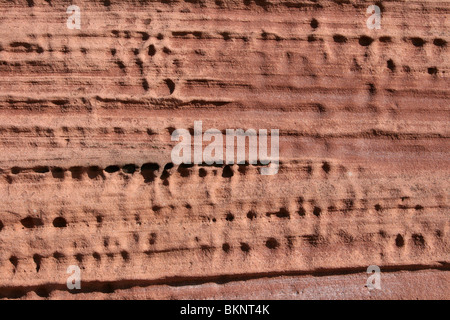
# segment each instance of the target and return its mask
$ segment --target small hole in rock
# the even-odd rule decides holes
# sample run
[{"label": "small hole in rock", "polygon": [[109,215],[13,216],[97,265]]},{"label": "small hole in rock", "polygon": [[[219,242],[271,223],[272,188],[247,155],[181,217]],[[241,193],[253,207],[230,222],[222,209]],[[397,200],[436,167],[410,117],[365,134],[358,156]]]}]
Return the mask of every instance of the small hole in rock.
[{"label": "small hole in rock", "polygon": [[160,168],[159,164],[155,163],[146,163],[142,165],[141,170],[141,175],[143,176],[144,180],[146,183],[154,181],[155,177],[156,179],[156,174],[155,174],[159,169]]},{"label": "small hole in rock", "polygon": [[123,250],[122,252],[121,250],[121,255],[123,260],[125,261],[129,261],[130,260],[129,253],[127,251]]},{"label": "small hole in rock", "polygon": [[120,167],[115,165],[112,165],[107,167],[106,166],[105,171],[108,173],[112,173],[116,172],[120,170]]},{"label": "small hole in rock", "polygon": [[369,46],[374,41],[371,37],[365,36],[361,36],[359,39],[359,44],[362,46]]},{"label": "small hole in rock", "polygon": [[63,228],[67,227],[67,221],[62,217],[58,217],[53,220],[53,226],[57,228]]},{"label": "small hole in rock", "polygon": [[43,257],[38,254],[34,254],[33,257],[33,259],[36,265],[36,272],[40,272],[39,271],[41,267],[41,262]]},{"label": "small hole in rock", "polygon": [[250,250],[250,246],[246,243],[241,243],[241,246],[240,247],[243,252],[249,252]]},{"label": "small hole in rock", "polygon": [[165,79],[164,81],[169,89],[170,94],[172,94],[174,92],[175,88],[175,83],[170,79]]},{"label": "small hole in rock", "polygon": [[222,175],[222,177],[229,178],[233,176],[234,175],[233,171],[229,165],[226,165],[223,170]]},{"label": "small hole in rock", "polygon": [[326,173],[328,174],[330,172],[331,168],[330,164],[328,162],[324,162],[322,166],[322,168],[325,172]]},{"label": "small hole in rock", "polygon": [[17,167],[13,167],[12,169],[11,167],[11,173],[14,174],[19,174],[21,172],[21,168]]},{"label": "small hole in rock", "polygon": [[313,208],[313,214],[318,217],[320,216],[322,209],[316,206]]},{"label": "small hole in rock", "polygon": [[203,168],[200,168],[199,171],[199,177],[205,177],[207,175],[207,171]]},{"label": "small hole in rock", "polygon": [[156,49],[154,45],[153,44],[149,46],[148,51],[148,55],[150,56],[154,56],[156,53]]},{"label": "small hole in rock", "polygon": [[231,249],[229,244],[228,243],[224,243],[222,246],[223,251],[227,253],[231,250],[229,249]]},{"label": "small hole in rock", "polygon": [[46,173],[50,171],[49,167],[44,166],[40,166],[38,167],[34,167],[32,170],[37,173]]},{"label": "small hole in rock", "polygon": [[415,38],[411,38],[411,40],[412,44],[416,47],[421,47],[426,43],[422,38],[414,37]]},{"label": "small hole in rock", "polygon": [[73,167],[69,168],[70,173],[71,171],[72,177],[72,178],[77,180],[81,180],[82,178],[83,171],[84,171],[82,167],[78,166],[79,167]]},{"label": "small hole in rock", "polygon": [[173,168],[174,166],[175,165],[171,162],[169,163],[168,163],[164,166],[164,170],[167,171]]},{"label": "small hole in rock", "polygon": [[379,41],[383,43],[390,43],[392,42],[392,38],[388,36],[383,36],[379,38]]},{"label": "small hole in rock", "polygon": [[302,217],[306,215],[306,210],[302,207],[300,207],[297,213]]},{"label": "small hole in rock", "polygon": [[404,240],[402,235],[398,234],[396,237],[395,242],[397,247],[403,247],[404,245]]},{"label": "small hole in rock", "polygon": [[270,249],[275,249],[279,247],[279,245],[278,241],[274,238],[269,238],[266,242],[266,247]]},{"label": "small hole in rock", "polygon": [[29,217],[23,218],[25,219],[20,220],[21,224],[26,228],[30,229],[31,228],[42,226],[43,226],[43,222],[41,219],[37,218]]},{"label": "small hole in rock", "polygon": [[59,167],[55,167],[51,169],[53,178],[59,179],[63,179],[64,177],[64,169],[63,169]]},{"label": "small hole in rock", "polygon": [[342,35],[337,34],[333,36],[333,38],[334,42],[339,43],[345,43],[347,42],[347,38],[346,37]]},{"label": "small hole in rock", "polygon": [[318,28],[319,24],[317,20],[314,18],[313,18],[310,23],[310,26],[314,29]]},{"label": "small hole in rock", "polygon": [[433,44],[436,46],[441,47],[443,47],[447,45],[447,42],[443,39],[437,38],[433,40]]},{"label": "small hole in rock", "polygon": [[390,59],[387,61],[387,65],[388,69],[392,71],[393,72],[395,71],[396,67],[392,59]]},{"label": "small hole in rock", "polygon": [[257,214],[253,211],[249,211],[247,214],[247,218],[251,220],[255,219],[257,216]]},{"label": "small hole in rock", "polygon": [[60,260],[63,258],[64,258],[64,254],[61,253],[57,251],[56,250],[53,254],[53,257],[57,260],[59,261]]},{"label": "small hole in rock", "polygon": [[90,179],[96,179],[98,177],[103,175],[103,170],[97,166],[89,166],[87,170],[87,174]]},{"label": "small hole in rock", "polygon": [[436,75],[438,73],[438,69],[435,67],[431,67],[427,69],[428,73],[428,74],[432,75]]},{"label": "small hole in rock", "polygon": [[150,237],[149,241],[150,245],[154,245],[156,243],[156,239],[157,237],[156,233],[152,233],[151,232]]},{"label": "small hole in rock", "polygon": [[230,222],[232,222],[234,219],[234,215],[232,213],[228,213],[226,216],[226,220]]},{"label": "small hole in rock", "polygon": [[423,247],[425,246],[425,241],[424,237],[420,234],[413,234],[412,237],[413,241],[416,246]]},{"label": "small hole in rock", "polygon": [[9,260],[14,267],[17,268],[18,264],[18,258],[15,256],[11,256],[9,259]]}]

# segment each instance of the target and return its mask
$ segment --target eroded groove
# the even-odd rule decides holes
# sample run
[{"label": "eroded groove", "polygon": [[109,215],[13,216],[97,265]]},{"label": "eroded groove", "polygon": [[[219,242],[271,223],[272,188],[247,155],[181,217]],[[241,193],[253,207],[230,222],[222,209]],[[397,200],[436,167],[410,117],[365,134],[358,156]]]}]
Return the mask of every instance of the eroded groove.
[{"label": "eroded groove", "polygon": [[[195,286],[199,286],[208,283],[214,283],[221,285],[232,282],[254,280],[252,279],[271,278],[289,276],[309,276],[320,277],[366,273],[366,267],[354,267],[352,268],[328,269],[320,269],[313,271],[296,271],[274,272],[222,275],[206,277],[169,277],[161,279],[149,280],[129,280],[107,281],[83,281],[80,289],[68,290],[65,284],[48,283],[34,286],[0,287],[0,299],[18,299],[22,298],[31,292],[36,292],[41,298],[48,298],[55,291],[68,291],[73,294],[90,293],[112,293],[118,290],[124,290],[136,287],[148,287],[161,285],[165,285],[174,287]],[[414,265],[392,266],[380,266],[382,272],[417,271],[430,270],[450,271],[450,262],[441,262],[434,265]],[[39,294],[44,292],[46,294]]]}]

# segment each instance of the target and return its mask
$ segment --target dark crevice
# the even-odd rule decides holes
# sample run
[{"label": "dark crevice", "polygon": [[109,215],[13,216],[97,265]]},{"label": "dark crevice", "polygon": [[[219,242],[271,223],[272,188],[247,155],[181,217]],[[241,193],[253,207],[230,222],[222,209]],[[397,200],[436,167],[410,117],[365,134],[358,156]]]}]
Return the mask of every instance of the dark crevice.
[{"label": "dark crevice", "polygon": [[172,94],[174,92],[175,88],[175,83],[170,79],[165,79],[164,81],[169,89],[170,94]]},{"label": "dark crevice", "polygon": [[395,64],[392,59],[389,59],[387,62],[387,66],[390,71],[395,72],[396,67]]},{"label": "dark crevice", "polygon": [[42,256],[38,254],[34,254],[33,257],[33,261],[35,262],[36,266],[36,272],[40,272],[39,271],[41,267],[42,258],[43,258]]}]

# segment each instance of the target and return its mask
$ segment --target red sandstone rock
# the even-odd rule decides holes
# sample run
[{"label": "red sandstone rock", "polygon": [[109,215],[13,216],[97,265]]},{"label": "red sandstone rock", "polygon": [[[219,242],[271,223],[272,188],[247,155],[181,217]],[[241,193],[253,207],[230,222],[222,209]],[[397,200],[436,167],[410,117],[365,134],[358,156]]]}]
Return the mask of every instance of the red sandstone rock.
[{"label": "red sandstone rock", "polygon": [[[226,299],[449,299],[449,292],[449,100],[448,1],[393,1],[382,4],[381,30],[369,30],[366,25],[368,3],[357,1],[155,1],[73,1],[81,10],[81,30],[66,28],[68,2],[58,1],[0,1],[0,242],[0,298],[121,299],[125,298]],[[280,129],[280,171],[274,176],[262,176],[255,165],[233,165],[223,178],[224,166],[178,166],[165,170],[174,144],[169,133],[178,128],[191,129],[197,119],[203,121],[203,128]],[[75,264],[81,268],[82,290],[66,290],[67,267]],[[366,287],[368,265],[381,267],[382,289],[369,291]]]}]

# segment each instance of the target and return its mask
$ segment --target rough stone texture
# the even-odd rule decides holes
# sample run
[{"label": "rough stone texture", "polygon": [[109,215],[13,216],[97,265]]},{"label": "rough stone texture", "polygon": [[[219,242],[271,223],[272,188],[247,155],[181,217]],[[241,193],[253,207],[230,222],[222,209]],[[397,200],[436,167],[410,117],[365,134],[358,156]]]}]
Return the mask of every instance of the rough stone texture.
[{"label": "rough stone texture", "polygon": [[[368,30],[366,8],[373,2],[357,1],[260,0],[120,1],[0,0],[0,298],[155,298],[378,299],[449,299],[450,224],[448,200],[449,190],[449,9],[449,1],[378,1],[382,11],[382,30]],[[246,165],[220,166],[167,167],[174,142],[170,142],[170,133],[177,128],[192,128],[195,120],[203,120],[203,128],[280,129],[280,171],[276,176],[260,176],[260,166]],[[365,289],[368,265],[380,265],[382,272],[382,291]],[[82,270],[82,290],[66,290],[67,266],[79,265]],[[66,26],[68,4],[81,6],[82,30],[69,30]]]}]

